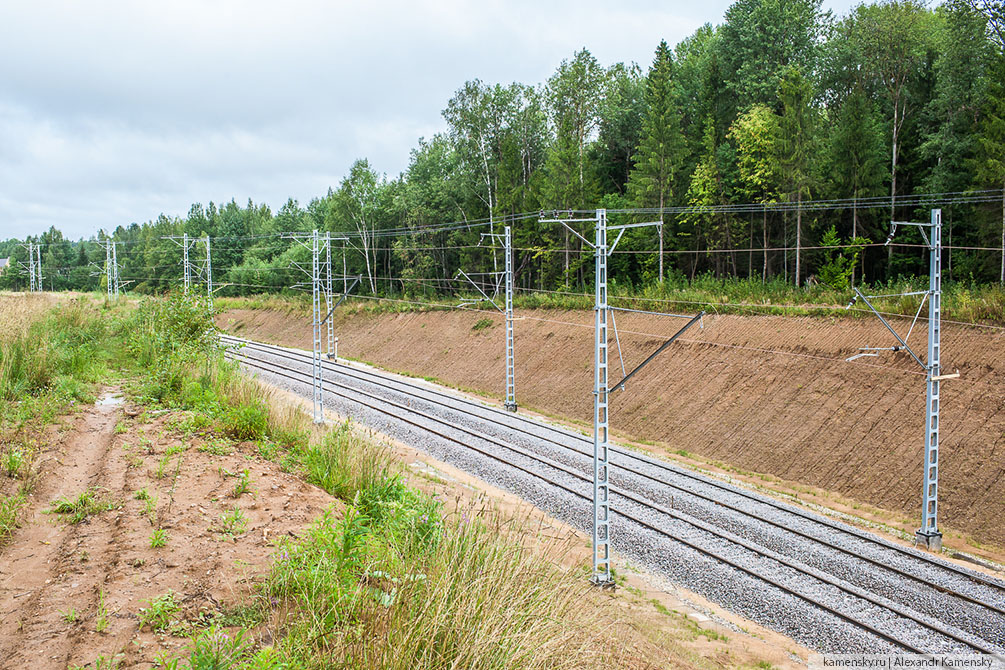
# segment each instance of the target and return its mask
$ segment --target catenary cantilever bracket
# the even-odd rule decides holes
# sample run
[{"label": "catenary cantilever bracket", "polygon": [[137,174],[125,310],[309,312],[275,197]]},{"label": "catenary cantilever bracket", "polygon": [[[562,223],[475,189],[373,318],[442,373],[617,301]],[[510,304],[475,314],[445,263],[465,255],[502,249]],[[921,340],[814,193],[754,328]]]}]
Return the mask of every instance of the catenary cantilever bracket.
[{"label": "catenary cantilever bracket", "polygon": [[[484,300],[492,304],[496,309],[502,313],[506,312],[498,306],[493,299],[488,296],[463,270],[458,270],[458,275],[463,277],[483,296]],[[461,305],[474,304],[466,301]]]},{"label": "catenary cantilever bracket", "polygon": [[336,308],[346,300],[350,292],[360,283],[363,276],[359,275],[353,279],[352,283],[333,306],[326,316],[319,325],[319,327],[325,324],[332,315]]},{"label": "catenary cantilever bracket", "polygon": [[855,288],[856,298],[862,300],[877,317],[881,322],[894,336],[900,344],[902,348],[906,350],[922,368],[927,370],[927,366],[910,347],[907,343],[896,331],[882,315],[875,308],[869,301],[868,297],[863,294],[856,286]]},{"label": "catenary cantilever bracket", "polygon": [[700,322],[706,312],[702,311],[696,315],[676,333],[648,357],[621,380],[611,387],[610,391],[623,390],[626,382],[639,371],[653,360],[668,347],[696,323]]}]

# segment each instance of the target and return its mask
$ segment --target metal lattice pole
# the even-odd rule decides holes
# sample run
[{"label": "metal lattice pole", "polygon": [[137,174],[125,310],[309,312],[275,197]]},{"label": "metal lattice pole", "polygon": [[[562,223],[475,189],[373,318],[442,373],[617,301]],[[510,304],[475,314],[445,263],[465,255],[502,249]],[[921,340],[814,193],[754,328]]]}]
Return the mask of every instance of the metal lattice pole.
[{"label": "metal lattice pole", "polygon": [[[899,226],[917,227],[930,251],[930,279],[928,291],[916,291],[899,294],[865,295],[856,287],[855,294],[848,306],[850,308],[860,300],[873,312],[883,325],[896,339],[897,345],[890,347],[861,347],[860,352],[846,359],[852,361],[864,357],[875,357],[882,351],[906,351],[926,372],[926,397],[925,438],[923,468],[923,501],[921,526],[916,532],[916,540],[931,550],[940,551],[942,546],[942,535],[938,528],[938,480],[940,425],[940,389],[942,380],[960,377],[958,373],[941,375],[941,281],[942,225],[940,209],[932,209],[930,223],[891,221],[891,230],[885,244],[891,243]],[[924,295],[906,336],[902,337],[873,305],[869,300]],[[929,311],[927,360],[923,360],[907,342],[924,305],[924,300],[928,300]]]},{"label": "metal lattice pole", "polygon": [[212,273],[211,250],[211,244],[209,235],[207,234],[205,238],[206,254],[206,270],[207,292],[208,308],[211,313],[213,307],[213,288]]},{"label": "metal lattice pole", "polygon": [[44,289],[43,284],[41,250],[41,245],[35,245],[36,257],[37,290],[41,293]]},{"label": "metal lattice pole", "polygon": [[29,242],[28,247],[29,263],[30,285],[30,292],[36,292],[38,283],[36,280],[35,252],[34,251],[35,247],[34,243]]},{"label": "metal lattice pole", "polygon": [[106,240],[104,244],[106,252],[106,263],[105,267],[106,281],[106,291],[107,299],[111,300],[113,297],[113,287],[114,281],[112,259],[112,249],[110,241]]},{"label": "metal lattice pole", "polygon": [[112,278],[114,286],[113,296],[116,301],[119,296],[120,285],[119,272],[117,262],[117,253],[115,240],[110,242],[111,248]]},{"label": "metal lattice pole", "polygon": [[600,586],[612,585],[610,542],[609,438],[608,320],[607,269],[607,231],[606,210],[598,208],[595,237],[595,369],[594,392],[594,456],[593,527],[593,583]]},{"label": "metal lattice pole", "polygon": [[312,287],[313,309],[313,355],[312,359],[313,377],[313,397],[314,415],[313,419],[315,423],[323,423],[322,367],[321,354],[321,301],[320,248],[320,241],[318,231],[314,229],[312,237]]},{"label": "metal lattice pole", "polygon": [[332,308],[332,298],[333,300],[332,287],[331,237],[330,232],[325,232],[325,294],[326,314],[330,314],[326,320],[327,332],[327,355],[330,360],[335,356],[334,347],[334,332],[333,321],[330,315]]},{"label": "metal lattice pole", "polygon": [[937,521],[938,497],[939,428],[941,323],[941,210],[935,209],[931,214],[930,267],[928,347],[928,361],[926,381],[926,425],[922,524],[916,536],[931,549],[940,549],[942,535],[939,531]]},{"label": "metal lattice pole", "polygon": [[182,248],[183,250],[183,291],[185,294],[189,294],[191,279],[191,273],[189,259],[189,246],[187,232],[183,236]]},{"label": "metal lattice pole", "polygon": [[514,348],[513,279],[511,232],[511,227],[507,225],[504,230],[505,276],[505,315],[506,359],[506,397],[504,406],[507,410],[515,412],[517,408],[515,389],[515,353]]}]

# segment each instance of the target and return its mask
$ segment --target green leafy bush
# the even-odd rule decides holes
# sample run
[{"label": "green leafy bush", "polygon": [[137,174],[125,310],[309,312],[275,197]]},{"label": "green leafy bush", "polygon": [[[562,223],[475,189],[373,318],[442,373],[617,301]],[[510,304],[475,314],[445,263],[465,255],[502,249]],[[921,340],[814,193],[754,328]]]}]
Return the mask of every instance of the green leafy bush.
[{"label": "green leafy bush", "polygon": [[269,416],[267,408],[260,403],[238,405],[227,410],[221,422],[224,431],[231,437],[238,440],[249,441],[261,439],[267,435],[269,430]]}]

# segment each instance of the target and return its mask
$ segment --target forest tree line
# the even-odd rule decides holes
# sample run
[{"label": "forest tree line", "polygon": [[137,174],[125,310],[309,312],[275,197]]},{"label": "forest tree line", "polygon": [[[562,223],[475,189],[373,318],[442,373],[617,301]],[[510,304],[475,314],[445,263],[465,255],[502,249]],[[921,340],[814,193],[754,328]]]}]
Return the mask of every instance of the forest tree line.
[{"label": "forest tree line", "polygon": [[[69,241],[56,228],[29,240],[41,244],[46,289],[93,289],[102,285],[105,252],[96,242],[115,239],[121,275],[136,291],[157,292],[179,284],[181,249],[167,235],[211,236],[214,279],[230,294],[280,290],[302,277],[290,264],[305,259],[306,249],[277,233],[318,229],[351,238],[344,255],[346,273],[363,275],[366,292],[406,294],[444,288],[457,271],[488,272],[498,269],[499,254],[482,236],[521,214],[547,210],[648,209],[646,214],[612,215],[612,221],[662,218],[663,226],[629,231],[611,262],[611,274],[623,285],[646,285],[669,275],[691,277],[700,274],[802,284],[819,280],[821,269],[833,270],[835,254],[847,259],[867,282],[928,273],[925,253],[915,247],[882,247],[890,219],[929,219],[918,194],[950,194],[932,201],[942,207],[949,278],[978,282],[1005,281],[1005,4],[1000,0],[950,0],[934,8],[915,0],[861,4],[840,18],[822,10],[820,0],[739,0],[728,9],[721,25],[704,25],[673,48],[661,41],[648,68],[618,63],[605,67],[585,48],[562,62],[547,81],[539,84],[466,82],[444,106],[447,131],[418,141],[405,172],[390,179],[360,157],[339,184],[304,205],[291,199],[275,212],[262,203],[193,204],[185,218],[166,216],[101,231],[91,240]],[[526,216],[512,222],[518,287],[551,290],[585,286],[591,279],[592,251],[567,229]],[[14,267],[0,277],[0,288],[24,287],[27,278],[15,267],[27,257],[19,239],[0,242],[0,257],[11,256]],[[435,229],[452,222],[489,222],[488,227]],[[342,273],[342,248],[337,242],[332,264]],[[921,243],[905,230],[897,242]],[[191,252],[196,263],[203,252],[197,245]]]}]

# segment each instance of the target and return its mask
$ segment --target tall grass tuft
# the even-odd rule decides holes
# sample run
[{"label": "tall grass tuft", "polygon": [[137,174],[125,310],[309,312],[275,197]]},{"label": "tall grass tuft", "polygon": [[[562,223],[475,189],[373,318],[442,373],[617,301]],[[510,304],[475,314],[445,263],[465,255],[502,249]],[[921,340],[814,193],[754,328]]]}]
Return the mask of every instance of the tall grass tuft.
[{"label": "tall grass tuft", "polygon": [[[297,667],[376,667],[407,670],[418,668],[581,668],[613,663],[626,652],[609,633],[609,626],[584,601],[593,596],[580,570],[557,567],[528,548],[527,536],[511,532],[501,524],[490,525],[464,519],[448,526],[440,525],[435,539],[416,544],[392,561],[383,546],[401,547],[387,540],[387,528],[394,525],[397,515],[378,524],[351,506],[342,521],[329,514],[316,522],[303,541],[287,543],[280,548],[268,584],[271,596],[285,600],[291,608],[284,640],[277,646],[281,656]],[[632,667],[648,667],[644,661]]]},{"label": "tall grass tuft", "polygon": [[95,317],[94,310],[82,299],[62,304],[58,310],[51,311],[52,301],[22,297],[24,310],[19,310],[15,299],[5,297],[0,303],[0,319],[18,314],[0,330],[0,400],[9,401],[59,388],[68,392],[71,397],[84,394],[82,389],[68,380],[93,381],[103,364],[100,344],[106,333],[105,322]]}]

